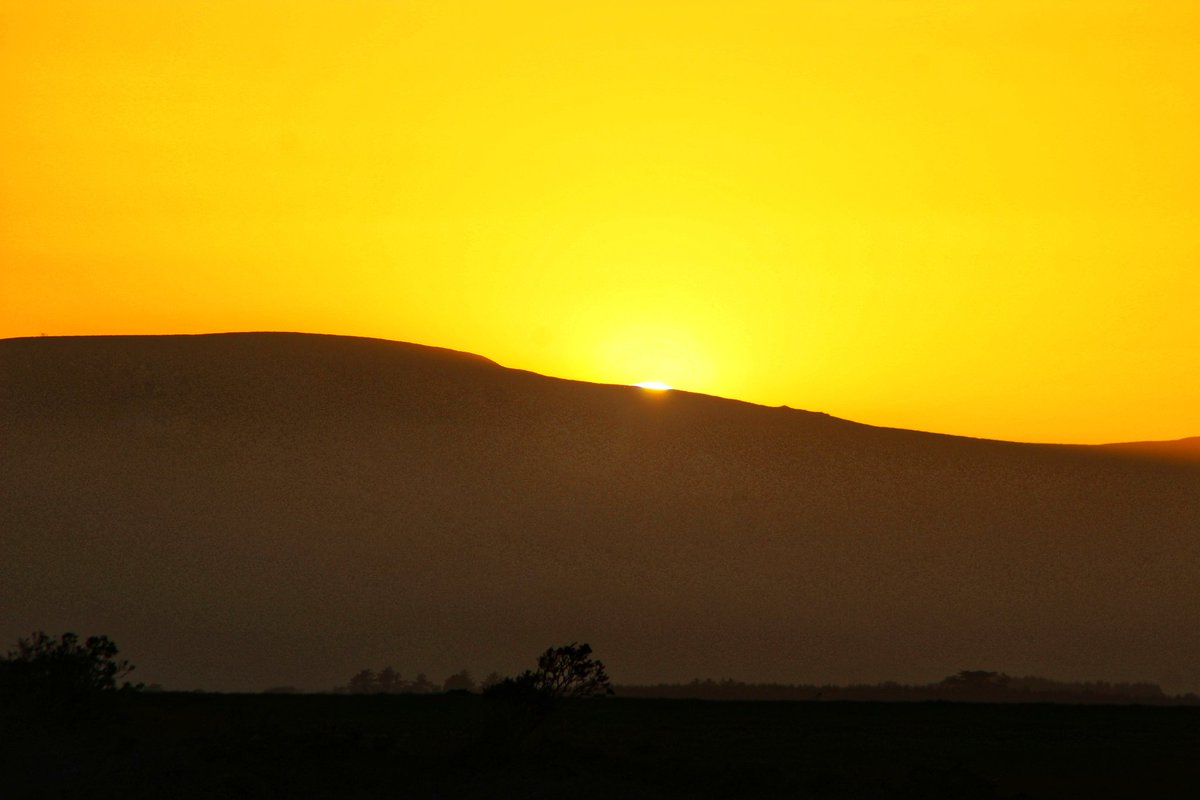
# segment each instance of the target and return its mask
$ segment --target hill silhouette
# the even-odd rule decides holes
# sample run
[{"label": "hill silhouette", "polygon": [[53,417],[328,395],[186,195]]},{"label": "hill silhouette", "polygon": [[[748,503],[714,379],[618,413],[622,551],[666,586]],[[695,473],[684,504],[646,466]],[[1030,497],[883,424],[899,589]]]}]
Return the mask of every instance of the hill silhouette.
[{"label": "hill silhouette", "polygon": [[1153,458],[1168,459],[1181,461],[1200,462],[1200,437],[1190,437],[1185,439],[1166,441],[1155,441],[1120,443],[1105,445],[1109,449],[1121,451],[1132,454],[1138,454]]},{"label": "hill silhouette", "polygon": [[393,663],[402,671],[515,670],[551,642],[590,640],[618,683],[655,683],[711,674],[789,683],[926,682],[960,669],[981,668],[1070,680],[1151,681],[1174,693],[1200,686],[1200,464],[1134,448],[1018,444],[872,427],[820,414],[690,394],[566,381],[502,367],[479,356],[389,341],[299,334],[257,333],[196,336],[35,338],[0,340],[0,639],[10,642],[34,629],[104,631],[139,665],[139,678],[176,688],[255,689],[276,685],[329,689],[366,664]]}]

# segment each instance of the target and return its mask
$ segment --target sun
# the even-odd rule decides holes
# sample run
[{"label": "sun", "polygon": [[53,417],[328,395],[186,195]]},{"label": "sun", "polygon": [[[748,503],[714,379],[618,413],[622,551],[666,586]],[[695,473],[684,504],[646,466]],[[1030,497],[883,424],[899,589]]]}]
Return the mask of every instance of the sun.
[{"label": "sun", "polygon": [[633,384],[634,386],[653,391],[668,391],[674,388],[670,385],[660,381],[645,381]]}]

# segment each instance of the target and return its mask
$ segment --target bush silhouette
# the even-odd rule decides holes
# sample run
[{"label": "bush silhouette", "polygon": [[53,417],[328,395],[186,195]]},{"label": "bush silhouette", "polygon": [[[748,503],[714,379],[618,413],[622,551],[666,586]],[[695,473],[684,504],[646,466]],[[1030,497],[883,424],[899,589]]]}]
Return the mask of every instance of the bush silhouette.
[{"label": "bush silhouette", "polygon": [[27,639],[22,638],[0,663],[0,693],[46,698],[75,698],[100,692],[141,688],[128,682],[118,683],[135,668],[128,661],[116,659],[119,647],[106,636],[90,636],[81,644],[76,634],[68,632],[57,638],[37,630]]},{"label": "bush silhouette", "polygon": [[486,687],[483,691],[484,698],[511,701],[515,701],[520,704],[547,710],[553,703],[555,698],[538,683],[534,672],[527,670],[516,677],[508,677]]}]

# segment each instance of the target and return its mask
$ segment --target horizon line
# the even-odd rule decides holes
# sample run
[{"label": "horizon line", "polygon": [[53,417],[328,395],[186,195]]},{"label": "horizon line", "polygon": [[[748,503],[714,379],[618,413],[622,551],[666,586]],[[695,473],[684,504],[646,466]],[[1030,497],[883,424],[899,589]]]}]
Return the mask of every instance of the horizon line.
[{"label": "horizon line", "polygon": [[[357,339],[409,345],[460,354],[484,360],[503,369],[525,372],[550,379],[601,386],[611,386],[635,389],[644,388],[638,383],[613,383],[552,375],[521,367],[509,366],[483,354],[445,346],[377,336],[280,329],[247,329],[237,330],[176,333],[56,334],[44,333],[0,337],[0,342],[24,340],[55,339],[151,338],[280,335]],[[707,393],[671,386],[664,394],[686,394],[745,404],[765,409],[798,411],[826,416],[849,423],[884,430],[900,431],[981,441],[1015,444],[1073,447],[1127,447],[1169,445],[1200,440],[1200,435],[1184,435],[1166,439],[1107,440],[1095,442],[1036,441],[999,438],[877,424],[838,416],[829,412],[806,409],[784,404],[776,406],[735,397]]]}]

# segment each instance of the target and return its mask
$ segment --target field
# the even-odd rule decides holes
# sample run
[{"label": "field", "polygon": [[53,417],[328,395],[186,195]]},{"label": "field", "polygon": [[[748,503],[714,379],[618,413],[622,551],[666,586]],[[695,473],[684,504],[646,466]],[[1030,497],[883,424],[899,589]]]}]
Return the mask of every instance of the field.
[{"label": "field", "polygon": [[525,707],[465,694],[420,696],[252,695],[148,693],[108,696],[89,708],[51,717],[5,714],[0,741],[4,798],[71,797],[491,798],[845,797],[1190,797],[1200,782],[1200,708],[1182,707],[813,702],[727,702],[606,698],[573,701],[539,717]]}]

